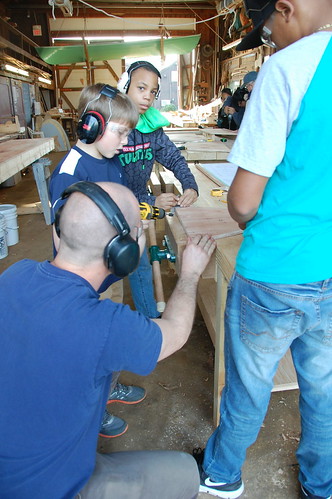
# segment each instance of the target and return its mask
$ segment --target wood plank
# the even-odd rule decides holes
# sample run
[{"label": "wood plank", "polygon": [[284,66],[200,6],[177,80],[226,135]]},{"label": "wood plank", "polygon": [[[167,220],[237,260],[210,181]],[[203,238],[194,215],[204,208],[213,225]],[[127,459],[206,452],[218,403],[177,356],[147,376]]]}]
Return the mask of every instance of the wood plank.
[{"label": "wood plank", "polygon": [[160,172],[160,177],[161,189],[163,193],[173,193],[173,179],[169,172],[163,171]]},{"label": "wood plank", "polygon": [[212,278],[208,278],[206,279],[200,279],[198,287],[197,301],[205,323],[209,332],[213,345],[215,345],[216,339],[216,281]]},{"label": "wood plank", "polygon": [[28,139],[10,140],[0,144],[0,183],[3,182],[45,155],[54,149],[54,138],[45,138],[43,139]]},{"label": "wood plank", "polygon": [[203,134],[208,136],[227,137],[232,138],[230,139],[235,139],[237,136],[238,131],[236,130],[231,130],[223,128],[204,128],[202,131]]},{"label": "wood plank", "polygon": [[182,187],[180,182],[171,171],[167,170],[163,171],[160,171],[159,175],[160,175],[161,188],[162,192],[171,193],[173,193],[177,195],[181,195],[183,192]]},{"label": "wood plank", "polygon": [[202,142],[189,142],[186,144],[186,148],[188,152],[196,152],[209,153],[212,151],[216,153],[219,152],[229,154],[230,150],[230,148],[226,143],[218,141],[204,141]]},{"label": "wood plank", "polygon": [[222,163],[204,164],[197,164],[196,166],[198,170],[199,170],[218,185],[221,186],[230,186],[233,180],[237,170],[237,166],[232,163],[226,162],[220,162]]},{"label": "wood plank", "polygon": [[242,233],[242,229],[239,229],[238,225],[230,216],[227,211],[218,208],[200,207],[191,206],[187,208],[183,208],[177,207],[175,210],[179,220],[185,232],[189,236],[195,236],[195,235],[208,233],[213,236],[220,238],[226,237]]},{"label": "wood plank", "polygon": [[[191,206],[187,208],[177,208],[174,210],[186,236],[194,236],[207,233],[217,238],[217,239],[226,238],[243,232],[242,231],[237,224],[230,216],[227,211],[220,208],[207,208]],[[203,279],[215,278],[216,273],[215,254],[213,254],[207,266],[202,275]],[[181,260],[181,253],[178,258]]]},{"label": "wood plank", "polygon": [[151,172],[150,178],[148,182],[149,186],[150,185],[152,193],[155,196],[159,196],[161,193],[161,183],[156,173],[155,172]]}]

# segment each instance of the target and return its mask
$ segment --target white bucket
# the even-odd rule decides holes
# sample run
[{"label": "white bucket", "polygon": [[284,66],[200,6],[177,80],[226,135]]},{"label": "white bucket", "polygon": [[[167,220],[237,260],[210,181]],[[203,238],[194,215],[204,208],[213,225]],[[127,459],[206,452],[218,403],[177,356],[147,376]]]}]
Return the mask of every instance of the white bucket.
[{"label": "white bucket", "polygon": [[17,213],[16,205],[8,204],[0,204],[0,214],[4,216],[6,221],[7,243],[8,247],[16,244],[19,240],[18,234]]},{"label": "white bucket", "polygon": [[0,214],[0,259],[4,258],[8,256],[8,250],[6,234],[6,220],[4,216]]}]

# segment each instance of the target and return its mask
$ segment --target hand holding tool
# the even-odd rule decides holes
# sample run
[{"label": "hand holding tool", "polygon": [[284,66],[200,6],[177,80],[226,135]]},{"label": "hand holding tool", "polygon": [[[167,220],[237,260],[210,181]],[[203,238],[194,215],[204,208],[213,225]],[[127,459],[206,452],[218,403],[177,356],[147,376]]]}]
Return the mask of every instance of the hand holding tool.
[{"label": "hand holding tool", "polygon": [[162,209],[155,206],[149,205],[149,204],[145,202],[141,202],[140,204],[139,202],[140,210],[140,215],[142,220],[152,220],[161,219],[165,217],[165,210]]}]

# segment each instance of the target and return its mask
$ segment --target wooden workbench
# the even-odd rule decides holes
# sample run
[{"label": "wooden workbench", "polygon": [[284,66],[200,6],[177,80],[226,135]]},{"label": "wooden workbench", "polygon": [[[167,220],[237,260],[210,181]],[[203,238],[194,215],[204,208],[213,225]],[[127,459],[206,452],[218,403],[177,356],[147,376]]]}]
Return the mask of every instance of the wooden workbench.
[{"label": "wooden workbench", "polygon": [[[212,258],[199,283],[197,301],[215,349],[213,414],[214,422],[218,424],[220,395],[225,380],[223,351],[224,335],[224,314],[227,290],[227,285],[234,270],[236,255],[242,240],[242,231],[238,230],[237,224],[231,222],[226,203],[227,193],[223,194],[220,198],[211,196],[211,189],[221,186],[227,188],[221,181],[217,183],[205,175],[198,165],[190,165],[190,168],[196,179],[199,189],[199,198],[193,207],[189,208],[177,209],[173,217],[166,217],[166,233],[177,256],[176,268],[179,270],[181,259],[181,255],[186,243],[187,234],[205,232],[214,234],[219,231],[216,251]],[[274,391],[297,388],[296,377],[289,351],[280,364],[274,380]],[[207,208],[216,212],[215,217],[221,217],[222,223],[220,229],[216,229],[215,225],[209,222]],[[197,223],[196,228],[193,218],[188,216],[188,223],[181,214],[189,210],[194,210],[194,206],[197,211],[201,210],[202,217],[196,217]]]},{"label": "wooden workbench", "polygon": [[10,140],[0,144],[0,183],[5,181],[54,149],[54,138],[43,138],[41,139],[28,139]]},{"label": "wooden workbench", "polygon": [[237,134],[225,137],[226,143],[219,140],[223,137],[219,133],[219,129],[215,129],[218,133],[210,132],[206,132],[207,129],[187,129],[179,130],[165,129],[165,132],[168,136],[178,147],[182,148],[181,153],[187,161],[197,161],[201,162],[212,161],[225,161],[232,147],[236,135]]}]

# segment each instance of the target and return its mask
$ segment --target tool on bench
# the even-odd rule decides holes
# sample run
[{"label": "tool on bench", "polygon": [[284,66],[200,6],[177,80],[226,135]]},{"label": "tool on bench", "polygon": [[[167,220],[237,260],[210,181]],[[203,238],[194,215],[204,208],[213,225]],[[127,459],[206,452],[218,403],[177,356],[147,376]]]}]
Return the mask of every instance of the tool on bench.
[{"label": "tool on bench", "polygon": [[220,197],[222,196],[224,192],[228,192],[229,191],[224,189],[218,188],[214,188],[212,189],[211,190],[211,196],[216,197]]},{"label": "tool on bench", "polygon": [[[226,189],[216,188],[212,188],[210,194],[214,197],[222,197],[224,193],[226,193],[229,191]],[[222,203],[227,203],[227,201],[222,199],[220,201],[224,202]]]}]

